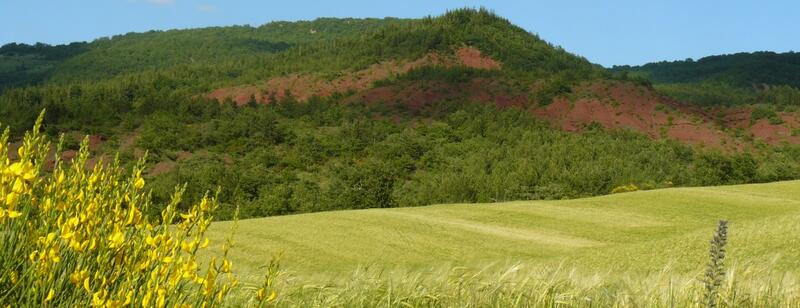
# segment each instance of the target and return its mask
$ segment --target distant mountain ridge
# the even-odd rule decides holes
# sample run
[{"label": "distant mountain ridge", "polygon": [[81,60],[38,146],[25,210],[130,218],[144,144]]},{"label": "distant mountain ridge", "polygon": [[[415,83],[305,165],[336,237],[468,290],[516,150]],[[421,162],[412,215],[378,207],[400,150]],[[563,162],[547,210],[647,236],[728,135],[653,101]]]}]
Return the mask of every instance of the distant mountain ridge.
[{"label": "distant mountain ridge", "polygon": [[665,61],[650,63],[639,66],[614,66],[611,71],[627,71],[634,73],[641,74],[656,83],[681,83],[711,81],[726,82],[736,86],[744,87],[770,85],[787,85],[800,88],[800,53],[796,52],[777,53],[765,51],[759,52],[709,56],[696,60],[689,59],[681,61]]},{"label": "distant mountain ridge", "polygon": [[762,51],[763,52],[741,53],[705,57],[695,61],[691,59],[669,62],[665,61],[646,64],[641,66],[615,66],[609,70],[616,74],[651,80],[657,90],[679,100],[701,106],[719,108],[736,107],[733,113],[750,112],[740,108],[753,109],[757,117],[769,117],[773,123],[784,122],[777,113],[787,111],[795,113],[800,106],[800,53],[794,52],[779,53]]}]

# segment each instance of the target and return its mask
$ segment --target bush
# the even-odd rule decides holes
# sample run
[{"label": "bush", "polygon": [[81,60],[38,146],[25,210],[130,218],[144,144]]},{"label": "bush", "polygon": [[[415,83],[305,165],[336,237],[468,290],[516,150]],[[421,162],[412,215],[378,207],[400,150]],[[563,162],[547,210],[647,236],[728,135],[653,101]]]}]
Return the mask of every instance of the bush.
[{"label": "bush", "polygon": [[756,106],[753,110],[751,114],[751,122],[755,122],[761,119],[769,119],[771,123],[777,120],[773,119],[779,119],[776,113],[772,107],[768,106]]},{"label": "bush", "polygon": [[180,122],[176,117],[165,114],[157,114],[150,117],[143,123],[141,134],[137,142],[140,147],[155,154],[164,154],[166,150],[190,150],[194,143],[191,131],[187,129],[186,125]]},{"label": "bush", "polygon": [[392,196],[396,178],[394,172],[384,163],[380,161],[372,161],[356,166],[343,166],[333,171],[337,174],[333,179],[329,193],[333,199],[333,209],[344,209],[353,208],[357,209],[366,208],[381,208],[396,207],[396,202]]},{"label": "bush", "polygon": [[621,193],[638,191],[639,187],[634,184],[627,184],[629,185],[624,185],[615,187],[611,192],[613,194]]},{"label": "bush", "polygon": [[[209,242],[205,235],[217,203],[215,198],[204,197],[185,212],[178,212],[175,207],[180,201],[184,190],[178,187],[158,219],[152,220],[142,213],[151,205],[149,195],[143,190],[142,161],[129,172],[123,172],[116,162],[106,165],[98,164],[91,172],[84,169],[88,156],[87,141],[83,142],[77,158],[69,165],[56,160],[52,172],[45,171],[49,144],[39,132],[42,116],[31,131],[26,134],[17,161],[0,160],[0,243],[0,305],[61,306],[83,307],[90,306],[116,307],[123,306],[163,307],[168,306],[214,306],[226,304],[230,291],[239,284],[232,273],[232,265],[226,255],[231,243],[226,243],[223,256],[204,263],[198,260],[198,253],[206,248]],[[262,288],[257,291],[252,301],[275,300],[273,291]],[[0,139],[0,155],[7,158],[9,129]]]},{"label": "bush", "polygon": [[718,152],[709,152],[707,153],[701,153],[696,157],[694,165],[694,177],[697,185],[709,185],[738,184],[751,182],[755,180],[758,164],[750,154],[746,153],[738,154],[730,156],[726,156]]}]

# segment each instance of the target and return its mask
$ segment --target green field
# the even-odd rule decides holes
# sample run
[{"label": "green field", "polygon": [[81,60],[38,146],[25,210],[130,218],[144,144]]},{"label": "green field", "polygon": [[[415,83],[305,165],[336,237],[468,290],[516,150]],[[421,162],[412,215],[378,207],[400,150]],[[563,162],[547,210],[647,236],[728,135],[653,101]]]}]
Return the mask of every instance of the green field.
[{"label": "green field", "polygon": [[[240,221],[232,252],[235,265],[245,282],[258,282],[262,266],[275,254],[283,253],[282,266],[296,282],[314,281],[336,283],[359,269],[397,273],[438,273],[448,268],[501,269],[516,265],[532,269],[560,268],[569,270],[572,275],[599,275],[617,278],[654,276],[668,268],[670,275],[689,277],[700,275],[707,261],[708,243],[719,219],[730,220],[728,266],[741,269],[752,268],[767,276],[796,277],[800,272],[800,181],[765,184],[652,190],[573,200],[512,202],[485,204],[455,204],[408,208],[355,210],[275,217]],[[232,227],[231,221],[214,224],[210,232],[213,241],[221,242]]]}]

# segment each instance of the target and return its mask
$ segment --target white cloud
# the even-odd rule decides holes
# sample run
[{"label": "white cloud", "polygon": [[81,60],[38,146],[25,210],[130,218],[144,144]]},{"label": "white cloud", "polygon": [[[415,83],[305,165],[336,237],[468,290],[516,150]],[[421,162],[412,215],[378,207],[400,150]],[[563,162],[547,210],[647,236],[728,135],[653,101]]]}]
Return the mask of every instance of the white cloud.
[{"label": "white cloud", "polygon": [[170,5],[175,4],[176,0],[145,0],[149,3],[157,5]]},{"label": "white cloud", "polygon": [[217,11],[217,7],[213,5],[207,4],[201,4],[197,6],[196,5],[196,9],[201,12],[210,13],[215,12]]}]

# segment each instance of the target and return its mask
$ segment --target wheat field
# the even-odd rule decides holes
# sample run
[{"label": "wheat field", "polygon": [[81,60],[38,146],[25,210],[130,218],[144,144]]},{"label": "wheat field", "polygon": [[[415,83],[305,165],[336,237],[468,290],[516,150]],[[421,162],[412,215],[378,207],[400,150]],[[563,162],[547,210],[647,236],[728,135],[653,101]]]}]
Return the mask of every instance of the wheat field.
[{"label": "wheat field", "polygon": [[[286,303],[313,305],[372,305],[380,302],[418,305],[443,304],[441,296],[452,292],[453,305],[560,305],[590,305],[605,294],[609,298],[598,302],[617,306],[638,305],[669,306],[676,301],[685,304],[701,302],[703,273],[708,260],[709,242],[719,220],[728,220],[730,225],[726,267],[726,285],[733,305],[788,306],[799,304],[797,278],[800,273],[800,180],[766,184],[651,190],[572,200],[511,202],[484,204],[453,204],[408,208],[338,211],[238,221],[231,258],[237,265],[242,281],[259,282],[263,266],[280,253]],[[231,232],[233,221],[212,224],[210,235],[213,242],[220,242]],[[484,294],[487,298],[470,300],[462,296],[465,289]],[[543,290],[544,297],[536,299],[528,295]],[[518,302],[510,302],[516,293],[525,294]],[[499,286],[490,292],[481,288],[492,285]],[[396,297],[392,300],[391,292],[406,295]]]}]

